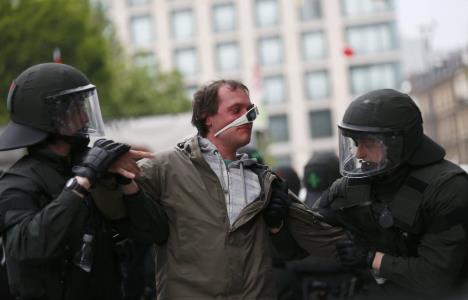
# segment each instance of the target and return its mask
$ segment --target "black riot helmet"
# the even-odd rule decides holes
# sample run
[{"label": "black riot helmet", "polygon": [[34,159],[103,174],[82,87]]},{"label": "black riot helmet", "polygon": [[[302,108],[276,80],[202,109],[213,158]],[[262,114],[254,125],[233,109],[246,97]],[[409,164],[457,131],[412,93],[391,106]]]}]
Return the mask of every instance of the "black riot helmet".
[{"label": "black riot helmet", "polygon": [[316,200],[319,198],[323,191],[327,190],[335,180],[341,177],[339,170],[339,160],[337,155],[332,152],[320,152],[314,154],[304,167],[304,172],[303,183],[307,191],[306,199],[305,201],[308,206],[312,207]]},{"label": "black riot helmet", "polygon": [[424,134],[423,130],[421,113],[414,101],[407,95],[391,89],[383,89],[367,93],[354,100],[348,107],[343,117],[342,122],[339,126],[339,139],[340,171],[343,176],[355,178],[362,178],[387,173],[404,163],[411,165],[420,166],[432,163],[442,159],[445,155],[444,149]]},{"label": "black riot helmet", "polygon": [[272,171],[282,179],[286,181],[290,190],[295,194],[298,195],[301,188],[301,182],[299,177],[297,173],[294,169],[294,168],[288,165],[279,165],[272,168]]},{"label": "black riot helmet", "polygon": [[46,139],[49,134],[55,134],[65,136],[87,136],[88,134],[103,135],[103,123],[96,89],[84,74],[75,68],[66,64],[50,63],[45,63],[32,66],[21,73],[11,84],[7,100],[7,109],[10,114],[11,121],[0,136],[0,151],[20,148],[35,145]]}]

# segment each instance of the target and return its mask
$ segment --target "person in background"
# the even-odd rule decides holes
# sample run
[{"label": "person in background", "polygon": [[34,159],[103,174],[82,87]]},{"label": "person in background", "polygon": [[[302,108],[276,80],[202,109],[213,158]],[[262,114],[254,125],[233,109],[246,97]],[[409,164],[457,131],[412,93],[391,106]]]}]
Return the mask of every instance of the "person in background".
[{"label": "person in background", "polygon": [[314,203],[321,195],[325,191],[329,188],[334,181],[341,177],[339,170],[339,160],[335,153],[329,152],[321,152],[313,155],[304,167],[303,183],[306,188],[306,195],[305,204],[309,207],[313,207]]},{"label": "person in background", "polygon": [[[24,71],[12,82],[6,104],[12,120],[0,136],[0,151],[27,147],[27,154],[1,175],[0,182],[0,234],[3,241],[10,290],[16,299],[55,300],[122,299],[120,266],[117,243],[127,237],[149,244],[165,242],[168,235],[167,216],[157,201],[141,190],[134,180],[141,172],[135,160],[152,157],[151,153],[133,150],[128,145],[100,138],[88,149],[89,134],[103,136],[103,125],[96,88],[80,70],[65,64],[45,63],[32,66]],[[120,205],[122,212],[118,218],[111,219],[107,217],[116,205]]]},{"label": "person in background", "polygon": [[294,169],[294,168],[288,165],[280,165],[272,167],[272,171],[277,175],[288,183],[289,188],[295,195],[299,195],[299,192],[301,188],[301,182],[299,177],[297,173]]}]

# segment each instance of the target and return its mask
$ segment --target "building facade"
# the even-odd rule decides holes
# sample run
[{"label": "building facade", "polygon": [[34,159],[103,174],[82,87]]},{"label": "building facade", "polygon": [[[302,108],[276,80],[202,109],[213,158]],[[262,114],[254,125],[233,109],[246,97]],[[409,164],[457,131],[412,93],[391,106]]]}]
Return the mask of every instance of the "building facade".
[{"label": "building facade", "polygon": [[399,88],[401,79],[399,47],[394,2],[389,0],[101,0],[108,16],[115,26],[119,39],[139,64],[158,65],[162,70],[177,69],[184,75],[184,83],[190,96],[200,86],[214,79],[229,78],[242,80],[251,90],[252,101],[260,106],[262,121],[253,127],[258,131],[264,131],[267,137],[268,153],[279,164],[291,164],[300,174],[309,157],[316,151],[337,151],[337,125],[348,103],[357,95],[373,89],[386,87]]},{"label": "building facade", "polygon": [[448,159],[460,164],[468,164],[468,49],[451,55],[424,73],[410,77],[411,90],[411,94],[416,101],[421,109],[424,121],[424,127],[425,133],[442,145],[446,150]]}]

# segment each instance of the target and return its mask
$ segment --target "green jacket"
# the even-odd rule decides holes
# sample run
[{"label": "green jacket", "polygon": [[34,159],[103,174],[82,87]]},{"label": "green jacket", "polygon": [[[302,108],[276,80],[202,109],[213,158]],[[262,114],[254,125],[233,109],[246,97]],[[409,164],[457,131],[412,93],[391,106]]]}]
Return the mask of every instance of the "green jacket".
[{"label": "green jacket", "polygon": [[[332,227],[318,223],[312,212],[308,210],[299,202],[293,203],[290,217],[282,234],[271,236],[261,214],[269,201],[271,184],[277,178],[265,167],[258,165],[250,170],[258,174],[262,191],[260,197],[246,206],[231,226],[228,219],[224,193],[218,178],[204,159],[199,147],[197,137],[193,137],[176,148],[156,155],[154,159],[144,161],[141,166],[145,175],[140,183],[146,192],[161,200],[169,220],[169,237],[167,243],[157,248],[157,283],[158,299],[253,299],[275,299],[275,289],[272,274],[272,240],[279,239],[283,249],[282,254],[291,258],[300,253],[301,248],[328,256],[334,256],[334,246],[328,236],[337,235],[336,228],[329,232],[325,229]],[[292,237],[303,239],[316,235],[314,241],[295,242],[286,230],[297,231]],[[284,241],[291,242],[285,246]]]},{"label": "green jacket", "polygon": [[[11,292],[21,299],[107,299],[112,300],[121,298],[121,283],[119,259],[113,238],[117,233],[123,237],[131,237],[147,243],[164,242],[167,236],[166,218],[164,213],[159,207],[157,203],[143,193],[123,197],[129,218],[111,221],[103,217],[100,211],[96,209],[91,197],[83,199],[72,192],[63,189],[66,180],[72,176],[69,160],[43,149],[33,151],[18,161],[0,179],[0,231],[5,245],[7,267]],[[93,245],[93,261],[91,273],[85,272],[72,263],[73,258],[81,249],[83,233],[90,233],[94,236]]]},{"label": "green jacket", "polygon": [[[418,168],[410,168],[400,181],[399,187],[393,189],[385,188],[385,192],[376,188],[374,184],[351,184],[347,178],[340,179],[333,184],[327,196],[322,196],[317,205],[321,210],[328,209],[334,212],[335,221],[350,231],[359,242],[372,249],[385,253],[383,258],[379,275],[387,280],[376,292],[392,295],[399,294],[418,296],[424,295],[429,296],[444,295],[458,286],[462,277],[466,277],[466,259],[468,251],[467,226],[468,206],[468,180],[465,172],[455,164],[443,160],[437,163]],[[383,219],[387,219],[387,225],[383,225]],[[393,221],[388,223],[390,214]]]}]

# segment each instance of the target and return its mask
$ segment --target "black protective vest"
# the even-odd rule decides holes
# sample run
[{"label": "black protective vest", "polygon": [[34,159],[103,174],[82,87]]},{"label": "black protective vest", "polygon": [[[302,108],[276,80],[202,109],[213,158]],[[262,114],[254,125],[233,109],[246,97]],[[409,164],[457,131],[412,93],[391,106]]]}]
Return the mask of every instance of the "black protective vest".
[{"label": "black protective vest", "polygon": [[[87,200],[87,212],[82,214],[75,220],[70,228],[69,240],[64,246],[62,256],[48,259],[37,264],[22,263],[7,257],[7,267],[11,293],[22,296],[18,299],[46,299],[50,300],[67,299],[121,299],[120,282],[120,267],[112,238],[115,232],[112,227],[95,208],[92,199]],[[41,157],[25,156],[2,176],[12,176],[7,180],[0,180],[0,190],[4,191],[11,188],[36,195],[34,206],[41,209],[47,205],[61,194],[66,181],[69,176],[61,173],[51,165],[40,160]],[[79,250],[83,233],[91,228],[94,232],[93,249],[94,257],[93,272],[86,273],[73,266],[70,261],[75,253]],[[5,232],[11,227],[27,218],[31,217],[31,210],[21,212],[21,209],[16,209],[17,213],[7,218],[0,218],[0,231]],[[8,209],[15,211],[14,203],[9,203]],[[23,178],[16,181],[12,180],[16,177]]]},{"label": "black protective vest", "polygon": [[[63,277],[67,264],[66,257],[60,260],[56,261],[50,263],[48,270],[44,270],[39,267],[32,267],[27,270],[22,266],[7,256],[6,258],[8,275],[11,293],[18,295],[23,295],[24,299],[32,298],[45,293],[49,299],[61,299],[63,294]],[[19,180],[14,184],[14,188],[29,193],[33,193],[39,195],[36,199],[35,205],[42,208],[59,195],[62,191],[66,178],[49,166],[29,156],[25,156],[7,171],[3,173],[0,179],[9,175],[26,178],[30,180]],[[0,230],[4,231],[13,226],[24,219],[25,215],[30,213],[19,210],[16,214],[5,220],[5,216],[0,216]],[[15,210],[15,203],[11,203],[9,209]],[[2,189],[8,189],[8,187],[2,187]],[[24,276],[27,272],[28,276]]]},{"label": "black protective vest", "polygon": [[334,216],[341,225],[348,229],[355,239],[371,248],[396,256],[416,256],[420,237],[424,234],[428,227],[425,221],[424,203],[433,197],[442,185],[455,176],[466,173],[458,166],[448,161],[444,160],[435,164],[411,170],[400,188],[393,193],[383,195],[377,202],[372,192],[370,184],[353,185],[349,183],[347,178],[340,179],[331,190],[328,208],[332,210]]}]

